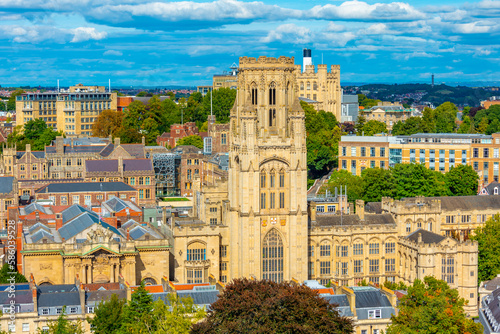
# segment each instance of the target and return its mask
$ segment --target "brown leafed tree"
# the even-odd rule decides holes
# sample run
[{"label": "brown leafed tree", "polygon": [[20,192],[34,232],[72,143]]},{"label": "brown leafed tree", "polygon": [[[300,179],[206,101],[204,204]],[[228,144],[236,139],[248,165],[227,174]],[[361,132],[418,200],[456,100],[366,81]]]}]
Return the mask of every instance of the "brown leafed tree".
[{"label": "brown leafed tree", "polygon": [[121,128],[122,126],[122,122],[124,115],[122,111],[104,110],[97,118],[93,125],[93,136],[102,137],[107,137],[110,135],[116,137],[120,135]]},{"label": "brown leafed tree", "polygon": [[258,334],[262,333],[295,334],[344,334],[353,333],[353,325],[350,319],[340,316],[335,307],[319,296],[317,292],[305,286],[289,283],[275,283],[271,281],[255,281],[244,279],[236,279],[225,288],[218,300],[211,305],[206,319],[193,326],[191,334],[234,333],[243,333]]}]

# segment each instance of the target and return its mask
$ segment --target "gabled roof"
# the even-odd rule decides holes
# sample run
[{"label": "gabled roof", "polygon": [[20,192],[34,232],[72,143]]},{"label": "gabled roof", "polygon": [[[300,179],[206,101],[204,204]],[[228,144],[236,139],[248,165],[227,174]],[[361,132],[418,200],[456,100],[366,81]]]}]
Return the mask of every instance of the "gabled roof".
[{"label": "gabled roof", "polygon": [[15,304],[33,304],[33,299],[31,290],[18,290],[16,285],[16,289],[14,294],[11,293],[13,292],[8,291],[4,291],[0,292],[0,305],[5,305],[10,304],[13,294],[13,299],[15,300]]},{"label": "gabled roof", "polygon": [[80,304],[80,300],[79,293],[75,285],[55,285],[39,286],[37,287],[38,293],[37,304],[38,302],[38,307],[79,306]]},{"label": "gabled roof", "polygon": [[428,244],[439,243],[443,240],[447,238],[446,237],[420,228],[415,231],[409,235],[405,237],[405,238],[414,242],[417,243],[419,238],[419,235],[421,235],[422,241],[423,243]]},{"label": "gabled roof", "polygon": [[143,226],[137,226],[135,227],[129,231],[129,234],[132,239],[136,240],[140,238],[145,235],[148,235],[156,239],[160,239],[161,237],[151,229],[149,227]]},{"label": "gabled roof", "polygon": [[15,179],[14,177],[0,177],[0,193],[5,194],[11,193],[13,189],[13,183]]},{"label": "gabled roof", "polygon": [[87,211],[79,216],[63,225],[58,231],[62,238],[67,240],[73,237],[88,228],[95,224],[99,224],[104,228],[109,230],[116,234],[122,236],[120,232],[114,227],[102,221],[92,213]]},{"label": "gabled roof", "polygon": [[500,183],[495,181],[494,181],[490,183],[485,187],[486,192],[487,190],[488,195],[495,195],[495,187],[497,190],[497,196],[500,192]]},{"label": "gabled roof", "polygon": [[106,301],[110,299],[113,294],[117,295],[118,299],[126,299],[127,297],[127,291],[124,289],[116,289],[114,290],[101,290],[87,291],[85,294],[85,303],[91,305],[97,305],[102,301]]},{"label": "gabled roof", "polygon": [[39,230],[31,235],[31,239],[34,244],[44,238],[46,238],[50,240],[52,242],[54,242],[54,237],[51,233],[44,230]]},{"label": "gabled roof", "polygon": [[73,204],[62,212],[62,214],[63,224],[77,216],[85,212],[88,212],[96,217],[99,215],[92,211],[86,209],[80,205],[78,204]]},{"label": "gabled roof", "polygon": [[356,303],[356,308],[362,308],[385,307],[392,307],[392,306],[387,297],[379,290],[375,288],[371,287],[363,287],[359,288],[357,287],[352,289],[354,290]]},{"label": "gabled roof", "polygon": [[214,290],[205,291],[185,290],[177,291],[177,293],[178,297],[182,298],[191,297],[195,305],[208,305],[213,303],[218,300],[219,292],[220,291]]},{"label": "gabled roof", "polygon": [[50,233],[50,228],[43,224],[39,222],[33,225],[34,226],[29,227],[29,233],[32,234],[36,232],[41,229],[46,231]]},{"label": "gabled roof", "polygon": [[316,219],[316,223],[320,226],[339,226],[362,225],[376,225],[381,224],[385,225],[396,224],[395,220],[391,214],[364,214],[364,220],[361,220],[357,214],[348,215],[328,214],[317,214]]},{"label": "gabled roof", "polygon": [[36,211],[39,211],[43,213],[47,213],[45,208],[41,205],[38,203],[34,202],[25,207],[24,210],[26,214],[27,215],[28,215]]}]

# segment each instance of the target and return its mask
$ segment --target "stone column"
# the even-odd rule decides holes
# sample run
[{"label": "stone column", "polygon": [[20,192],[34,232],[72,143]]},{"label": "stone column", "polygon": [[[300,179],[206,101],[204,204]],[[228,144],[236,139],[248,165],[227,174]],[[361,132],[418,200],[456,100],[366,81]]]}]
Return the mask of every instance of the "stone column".
[{"label": "stone column", "polygon": [[113,283],[115,282],[115,264],[111,264],[110,282]]},{"label": "stone column", "polygon": [[92,272],[91,265],[86,265],[87,275],[87,284],[93,283],[92,282]]}]

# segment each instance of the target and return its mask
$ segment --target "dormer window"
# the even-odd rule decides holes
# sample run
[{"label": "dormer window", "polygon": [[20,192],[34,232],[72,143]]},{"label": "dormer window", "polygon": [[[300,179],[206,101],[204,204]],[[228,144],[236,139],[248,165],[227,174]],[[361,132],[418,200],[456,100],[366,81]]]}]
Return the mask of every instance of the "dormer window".
[{"label": "dormer window", "polygon": [[494,195],[498,195],[498,187],[495,187],[494,190]]}]

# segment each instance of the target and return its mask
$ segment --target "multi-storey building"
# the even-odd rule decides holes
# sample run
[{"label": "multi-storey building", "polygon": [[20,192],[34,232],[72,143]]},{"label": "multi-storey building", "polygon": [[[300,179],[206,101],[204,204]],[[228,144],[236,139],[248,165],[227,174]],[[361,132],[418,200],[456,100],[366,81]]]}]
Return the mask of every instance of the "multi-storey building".
[{"label": "multi-storey building", "polygon": [[364,111],[363,114],[367,121],[374,120],[379,121],[385,124],[388,130],[391,131],[394,125],[399,121],[404,121],[411,117],[414,110],[409,108],[404,108],[401,104],[397,102],[393,104],[391,103],[379,102],[378,105]]},{"label": "multi-storey building", "polygon": [[426,168],[446,173],[450,168],[459,164],[471,165],[480,176],[482,182],[486,184],[492,181],[498,181],[500,160],[500,132],[491,135],[475,134],[442,134],[420,133],[408,136],[342,136],[339,145],[339,168],[350,171],[353,175],[360,175],[364,169],[378,167],[387,169],[398,163],[417,163],[424,164]]},{"label": "multi-storey building", "polygon": [[30,120],[37,119],[43,119],[47,124],[55,130],[62,131],[66,134],[92,134],[92,125],[99,115],[104,110],[117,110],[117,94],[105,91],[104,87],[92,86],[84,86],[80,84],[79,85],[70,87],[69,91],[52,93],[25,93],[16,97],[16,106],[17,124],[22,126]]},{"label": "multi-storey building", "polygon": [[16,179],[10,175],[6,177],[0,177],[0,229],[7,229],[8,218],[7,211],[9,207],[17,207],[19,198],[17,187],[18,187],[18,183]]},{"label": "multi-storey building", "polygon": [[238,72],[238,66],[234,63],[230,66],[230,71],[222,74],[218,74],[213,76],[213,84],[212,89],[227,88],[236,89],[237,87],[238,82],[237,78]]}]

